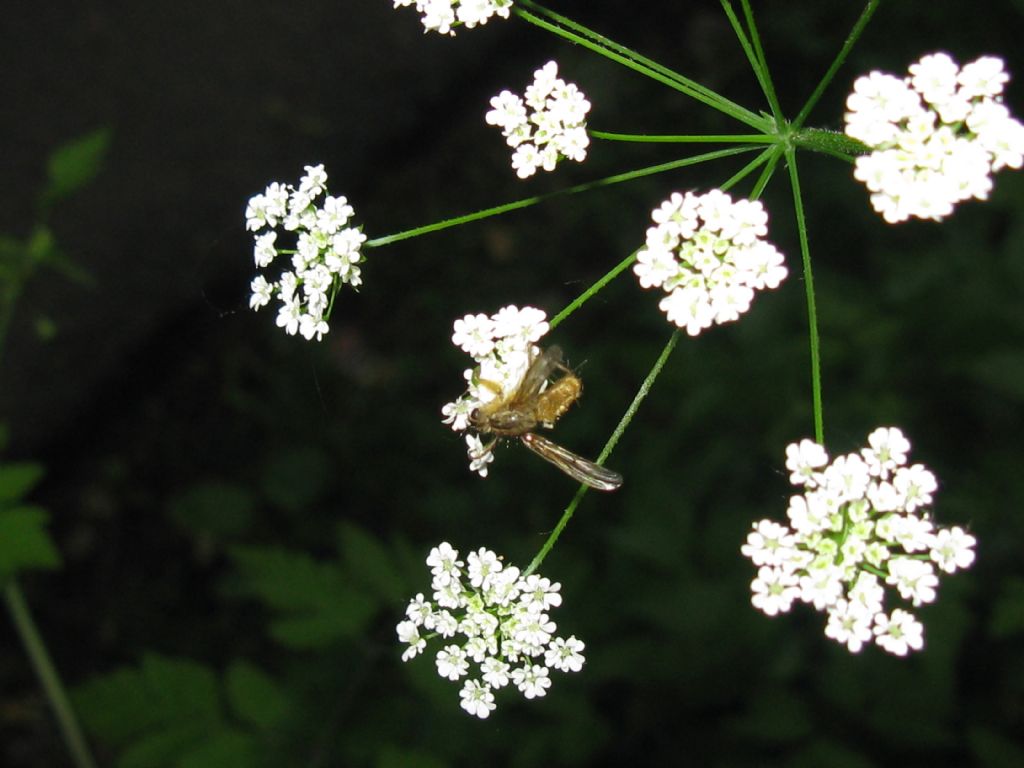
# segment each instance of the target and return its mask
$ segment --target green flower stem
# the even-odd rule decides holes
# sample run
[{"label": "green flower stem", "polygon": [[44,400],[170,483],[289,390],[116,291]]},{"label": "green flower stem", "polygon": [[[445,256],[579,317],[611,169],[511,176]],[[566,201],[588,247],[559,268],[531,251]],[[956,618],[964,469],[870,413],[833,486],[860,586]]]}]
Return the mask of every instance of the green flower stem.
[{"label": "green flower stem", "polygon": [[[763,164],[770,162],[772,158],[778,156],[781,151],[781,145],[776,145],[761,152],[757,157],[719,187],[723,191],[727,191]],[[752,199],[757,199],[757,195],[752,195]]]},{"label": "green flower stem", "polygon": [[585,183],[546,194],[523,199],[423,226],[366,241],[363,247],[378,247],[471,222],[521,209],[562,196],[578,193],[680,168],[751,151],[753,147],[737,147],[713,151],[695,156],[647,167]]},{"label": "green flower stem", "polygon": [[[566,18],[548,10],[530,0],[521,0],[513,9],[518,16],[526,21],[593,51],[671,88],[681,92],[758,130],[765,132],[771,129],[771,122],[762,116],[756,114],[676,72],[669,69]],[[531,8],[553,21],[548,21],[527,11],[526,7]]]},{"label": "green flower stem", "polygon": [[[679,331],[674,331],[638,391],[630,405],[605,445],[597,459],[597,464],[603,464],[608,458],[627,427],[633,419],[641,404],[648,394],[676,345],[679,338]],[[538,553],[522,575],[527,576],[534,572],[541,564],[558,539],[561,533],[568,523],[589,487],[582,484],[565,510],[562,516]]]},{"label": "green flower stem", "polygon": [[813,279],[806,223],[798,174],[795,149],[791,147],[785,151],[792,189],[802,259],[807,308],[809,333],[813,413],[815,430],[815,440],[820,445],[824,445],[823,417],[820,362],[820,347]]},{"label": "green flower stem", "polygon": [[795,130],[802,127],[806,119],[846,59],[850,51],[861,35],[882,0],[869,0],[836,57],[794,120],[792,126]]},{"label": "green flower stem", "polygon": [[588,133],[592,138],[614,141],[645,143],[725,143],[770,144],[777,143],[781,140],[776,134],[714,135],[666,135],[644,134],[626,134],[593,130],[588,129]]},{"label": "green flower stem", "polygon": [[720,0],[723,9],[729,20],[759,84],[771,108],[776,124],[782,125],[784,118],[770,76],[764,54],[748,0],[742,0],[742,4],[744,13],[750,33],[750,38],[746,34],[740,21],[736,15],[729,0]]},{"label": "green flower stem", "polygon": [[831,155],[852,164],[855,156],[870,152],[870,148],[861,142],[840,132],[823,129],[811,128],[803,128],[793,133],[791,139],[795,146]]},{"label": "green flower stem", "polygon": [[48,699],[67,747],[77,768],[95,768],[96,764],[91,755],[59,676],[29,611],[21,590],[12,578],[4,589],[4,600],[15,627],[32,665]]},{"label": "green flower stem", "polygon": [[608,283],[633,263],[637,256],[637,251],[634,251],[593,284],[555,316],[549,323],[552,330],[598,292]]},{"label": "green flower stem", "polygon": [[785,149],[779,145],[766,152],[767,155],[765,167],[752,190],[751,199],[758,199],[770,180],[780,159],[785,155]]}]

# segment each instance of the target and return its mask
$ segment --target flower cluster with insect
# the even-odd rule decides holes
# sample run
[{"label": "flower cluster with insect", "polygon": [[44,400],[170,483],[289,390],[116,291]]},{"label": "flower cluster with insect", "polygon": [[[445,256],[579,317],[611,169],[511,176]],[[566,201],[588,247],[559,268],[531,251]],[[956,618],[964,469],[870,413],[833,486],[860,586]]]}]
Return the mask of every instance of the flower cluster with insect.
[{"label": "flower cluster with insect", "polygon": [[[461,432],[471,427],[471,416],[477,409],[494,400],[509,397],[522,380],[532,360],[540,352],[536,344],[549,330],[546,314],[538,308],[510,305],[489,316],[484,314],[468,315],[454,322],[453,343],[472,357],[477,365],[464,371],[467,389],[458,399],[443,406],[443,423],[449,424],[454,431]],[[486,446],[477,434],[467,434],[466,439],[471,470],[485,478],[493,458],[492,446]]]},{"label": "flower cluster with insect", "polygon": [[[366,238],[359,227],[347,226],[354,213],[346,198],[326,195],[318,205],[317,199],[326,192],[327,175],[322,165],[306,166],[298,187],[272,182],[264,192],[249,199],[245,214],[248,230],[255,232],[254,260],[258,268],[268,268],[279,255],[291,254],[291,269],[284,269],[277,280],[271,281],[258,274],[251,282],[250,306],[254,311],[269,303],[275,295],[281,302],[276,323],[290,335],[301,334],[306,340],[320,340],[329,329],[327,321],[337,291],[345,283],[357,288],[361,283],[360,263],[363,259],[360,249]],[[278,227],[297,234],[294,250],[280,248],[277,243]]]},{"label": "flower cluster with insect", "polygon": [[490,100],[492,109],[485,115],[486,123],[500,127],[509,147],[513,148],[512,167],[521,179],[531,177],[539,167],[551,172],[562,158],[567,158],[579,162],[585,160],[589,139],[586,129],[586,117],[591,105],[578,87],[559,78],[557,62],[551,61],[534,72],[534,82],[526,88],[523,98],[506,89]]},{"label": "flower cluster with insect", "polygon": [[880,428],[869,434],[867,448],[830,460],[823,446],[807,439],[787,446],[787,462],[791,483],[804,489],[802,494],[791,497],[788,511],[789,527],[766,519],[756,523],[740,551],[760,569],[752,585],[752,604],[770,617],[789,610],[796,599],[810,604],[829,615],[825,634],[855,653],[872,640],[890,653],[901,656],[923,647],[923,627],[911,612],[898,608],[887,614],[883,606],[887,584],[914,607],[935,601],[939,570],[950,574],[973,564],[975,538],[958,527],[936,528],[927,510],[938,484],[933,474],[921,464],[906,464],[910,444],[898,428]]},{"label": "flower cluster with insect", "polygon": [[712,325],[733,321],[749,309],[757,289],[776,288],[787,275],[783,256],[773,245],[762,239],[767,233],[767,214],[759,201],[735,200],[719,189],[702,195],[675,193],[651,213],[655,225],[647,230],[646,243],[638,252],[633,270],[643,288],[659,287],[668,294],[658,304],[669,320],[693,337]]},{"label": "flower cluster with insect", "polygon": [[494,15],[507,20],[513,0],[393,0],[393,8],[415,6],[416,11],[420,13],[425,32],[431,31],[454,36],[459,25],[469,28],[484,24]]},{"label": "flower cluster with insect", "polygon": [[492,551],[482,548],[468,554],[464,562],[448,542],[433,547],[426,561],[432,572],[432,601],[418,593],[406,608],[406,619],[396,626],[398,639],[407,646],[401,658],[406,662],[425,650],[428,640],[438,637],[448,641],[459,636],[457,641],[444,646],[434,655],[438,674],[454,682],[467,677],[460,693],[462,709],[482,719],[496,708],[494,691],[512,684],[528,699],[544,696],[551,685],[550,670],[580,672],[584,663],[584,643],[572,636],[565,638],[555,637],[556,626],[548,612],[561,604],[560,585],[536,574],[523,576],[518,567],[507,565]]},{"label": "flower cluster with insect", "polygon": [[873,152],[857,159],[853,176],[867,186],[873,208],[892,224],[912,218],[939,220],[951,214],[956,204],[972,198],[986,200],[992,187],[992,174],[1004,167],[1021,168],[1024,152],[1024,125],[1012,117],[1001,101],[1004,86],[1009,78],[999,57],[985,56],[960,67],[948,54],[938,53],[925,56],[909,67],[909,76],[902,78],[876,71],[858,79],[847,101],[846,134],[867,144]]}]

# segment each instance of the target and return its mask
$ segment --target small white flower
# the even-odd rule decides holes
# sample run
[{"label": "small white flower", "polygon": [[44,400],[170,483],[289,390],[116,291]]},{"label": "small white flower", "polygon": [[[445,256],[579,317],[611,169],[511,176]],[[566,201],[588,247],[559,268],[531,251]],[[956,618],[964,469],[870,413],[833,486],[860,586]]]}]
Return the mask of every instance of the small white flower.
[{"label": "small white flower", "polygon": [[862,450],[862,455],[866,462],[872,475],[885,478],[897,467],[905,464],[910,446],[909,442],[898,428],[879,428],[872,432],[868,437],[869,448]]},{"label": "small white flower", "polygon": [[489,354],[494,348],[495,331],[494,322],[486,315],[481,313],[474,315],[468,314],[464,317],[455,321],[452,342],[457,346],[475,358],[481,358]]},{"label": "small white flower", "polygon": [[496,707],[493,694],[489,686],[476,680],[467,680],[460,692],[461,707],[470,714],[485,720]]},{"label": "small white flower", "polygon": [[741,553],[752,560],[755,565],[780,566],[789,561],[796,543],[796,539],[792,532],[785,526],[776,523],[770,520],[763,520],[753,525],[753,530],[748,536],[746,542],[741,548]]},{"label": "small white flower", "polygon": [[773,616],[781,612],[786,612],[790,610],[792,602],[800,596],[797,576],[781,568],[773,568],[769,566],[762,566],[758,571],[758,575],[751,585],[752,593],[752,604],[768,616]]},{"label": "small white flower", "polygon": [[426,646],[426,641],[419,634],[419,629],[415,623],[411,621],[403,621],[397,625],[397,632],[399,641],[408,645],[402,656],[402,661],[408,661],[424,650]]},{"label": "small white flower", "polygon": [[545,612],[554,607],[561,606],[562,598],[559,592],[562,586],[558,583],[553,583],[548,579],[535,574],[531,574],[520,582],[518,586],[521,596],[521,602],[532,612]]},{"label": "small white flower", "polygon": [[895,609],[890,616],[881,614],[875,616],[874,634],[876,643],[887,651],[895,655],[902,656],[906,655],[909,650],[921,650],[923,646],[923,627],[912,614],[901,609]]},{"label": "small white flower", "polygon": [[435,661],[439,675],[453,681],[460,679],[468,672],[469,664],[466,653],[457,645],[448,645],[437,653]]},{"label": "small white flower", "polygon": [[829,618],[825,631],[825,635],[845,645],[851,653],[858,653],[865,643],[869,642],[873,639],[872,624],[874,614],[865,610],[863,605],[840,599],[827,610]]},{"label": "small white flower", "polygon": [[933,538],[930,548],[930,558],[936,562],[939,568],[948,573],[952,573],[959,569],[967,568],[974,562],[975,556],[974,547],[977,539],[959,527],[954,527],[950,529],[943,529],[937,532]]},{"label": "small white flower", "polygon": [[889,575],[885,582],[896,586],[901,596],[912,601],[914,606],[932,602],[936,599],[936,588],[938,584],[938,579],[930,563],[901,557],[890,559],[889,564]]},{"label": "small white flower", "polygon": [[545,664],[549,667],[565,672],[578,672],[582,669],[585,659],[582,653],[585,649],[585,644],[571,635],[568,639],[556,638],[551,642],[545,653]]},{"label": "small white flower", "polygon": [[440,586],[445,586],[453,581],[457,581],[461,575],[461,569],[464,563],[458,559],[458,551],[447,542],[443,542],[430,550],[426,563],[430,568],[436,584]]},{"label": "small white flower", "polygon": [[275,286],[274,284],[268,283],[262,275],[259,275],[251,281],[250,287],[252,294],[250,300],[250,309],[257,310],[270,302]]},{"label": "small white flower", "polygon": [[470,459],[470,470],[477,473],[482,477],[486,477],[488,473],[488,465],[495,459],[491,447],[492,443],[485,446],[479,436],[475,434],[467,434],[465,438],[467,445],[467,452]]},{"label": "small white flower", "polygon": [[511,675],[514,683],[527,699],[544,696],[551,685],[548,668],[540,665],[529,665],[529,666],[514,670]]},{"label": "small white flower", "polygon": [[817,485],[822,481],[816,477],[819,473],[828,463],[828,454],[822,446],[809,439],[805,438],[798,443],[790,444],[786,450],[786,468],[791,471],[790,482],[794,485]]},{"label": "small white flower", "polygon": [[418,626],[422,626],[429,630],[434,627],[434,614],[432,604],[424,599],[424,595],[420,592],[409,604],[406,610],[406,615],[409,620],[414,622]]},{"label": "small white flower", "polygon": [[510,679],[509,672],[511,668],[509,664],[495,657],[487,657],[481,665],[482,675],[483,681],[493,689],[498,689],[507,685]]}]

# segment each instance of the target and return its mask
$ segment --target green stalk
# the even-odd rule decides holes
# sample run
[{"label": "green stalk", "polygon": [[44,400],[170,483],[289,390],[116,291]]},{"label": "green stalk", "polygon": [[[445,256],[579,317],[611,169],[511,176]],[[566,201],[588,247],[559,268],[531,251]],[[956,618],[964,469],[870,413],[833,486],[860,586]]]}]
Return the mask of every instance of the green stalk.
[{"label": "green stalk", "polygon": [[[638,410],[640,405],[647,396],[679,339],[679,331],[674,331],[668,342],[661,352],[630,405],[605,445],[597,459],[597,464],[603,464],[607,459]],[[527,576],[534,572],[541,564],[556,542],[589,488],[582,484],[565,510],[562,516],[538,553],[522,575]]]},{"label": "green stalk", "polygon": [[720,0],[723,9],[763,92],[771,107],[776,124],[781,125],[783,121],[782,114],[770,78],[753,22],[753,17],[746,2],[744,2],[744,9],[751,31],[752,41],[747,35],[729,0]]},{"label": "green stalk", "polygon": [[[615,43],[528,0],[522,0],[513,10],[518,16],[526,21],[593,51],[656,81],[685,94],[754,128],[766,132],[771,129],[771,122],[689,79],[662,66],[621,45]],[[524,6],[533,8],[554,21],[550,22],[524,9]]]},{"label": "green stalk", "polygon": [[521,209],[562,196],[578,193],[705,162],[751,151],[753,147],[739,147],[719,150],[631,171],[549,193],[507,203],[472,213],[459,216],[431,224],[368,240],[364,243],[364,247],[378,247],[471,222]]},{"label": "green stalk", "polygon": [[797,166],[795,148],[789,147],[786,154],[793,196],[802,259],[807,308],[809,332],[812,393],[812,400],[816,443],[824,446],[823,415],[820,362],[820,346],[814,287],[807,231]]},{"label": "green stalk", "polygon": [[861,35],[882,0],[869,0],[839,52],[803,107],[791,125],[794,130],[801,128],[809,114],[820,99],[826,88],[830,84],[836,73],[845,61],[850,51]]},{"label": "green stalk", "polygon": [[752,134],[738,135],[734,134],[716,135],[668,135],[646,134],[626,134],[593,130],[588,130],[588,134],[594,138],[612,141],[618,141],[642,143],[735,143],[758,144],[770,144],[779,142],[779,137],[774,134]]},{"label": "green stalk", "polygon": [[9,613],[36,675],[42,686],[56,719],[64,741],[77,768],[95,768],[96,764],[91,755],[59,676],[40,634],[32,618],[22,593],[13,577],[4,589],[4,599]]}]

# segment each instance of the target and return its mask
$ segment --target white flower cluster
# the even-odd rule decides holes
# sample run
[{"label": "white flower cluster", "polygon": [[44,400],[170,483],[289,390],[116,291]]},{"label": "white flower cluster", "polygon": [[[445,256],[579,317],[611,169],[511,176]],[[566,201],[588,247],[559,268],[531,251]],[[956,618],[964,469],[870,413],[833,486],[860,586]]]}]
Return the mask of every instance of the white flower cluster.
[{"label": "white flower cluster", "polygon": [[[271,182],[264,192],[251,198],[246,209],[247,230],[255,232],[254,260],[258,268],[267,268],[279,254],[291,254],[291,269],[283,271],[278,280],[270,282],[261,274],[252,280],[250,306],[254,311],[267,304],[275,294],[282,304],[277,317],[277,325],[291,335],[299,333],[308,340],[315,338],[319,341],[329,329],[327,319],[334,297],[341,285],[348,284],[357,287],[362,283],[359,265],[363,258],[359,250],[366,238],[359,228],[346,226],[354,212],[345,197],[326,196],[318,208],[316,200],[326,189],[327,176],[322,165],[306,166],[298,187]],[[286,231],[298,233],[295,250],[279,248],[276,243],[279,225]],[[267,226],[271,231],[260,233]]]},{"label": "white flower cluster", "polygon": [[789,610],[797,598],[828,614],[825,634],[855,653],[872,640],[887,651],[900,656],[923,647],[923,626],[910,611],[898,608],[887,614],[884,609],[885,585],[892,586],[902,599],[916,606],[935,601],[939,570],[950,574],[973,564],[976,539],[959,527],[937,529],[926,510],[937,487],[935,476],[921,464],[906,465],[910,444],[898,428],[878,428],[868,438],[868,447],[830,461],[824,448],[808,439],[787,446],[787,468],[791,471],[790,482],[805,489],[802,495],[791,496],[788,512],[790,527],[766,520],[756,523],[740,551],[760,569],[752,585],[752,604],[770,617]]},{"label": "white flower cluster", "polygon": [[406,662],[425,650],[427,640],[438,636],[446,640],[462,636],[436,652],[435,661],[439,675],[455,682],[472,673],[460,692],[462,709],[482,719],[495,709],[494,691],[512,683],[528,699],[544,696],[551,684],[550,669],[579,672],[584,664],[584,643],[571,636],[567,639],[553,636],[557,627],[547,612],[561,604],[560,584],[534,574],[524,577],[516,566],[506,566],[494,552],[481,548],[460,561],[458,551],[445,542],[432,549],[426,561],[432,572],[432,602],[419,593],[407,606],[406,619],[396,626],[399,641],[407,645],[401,659]]},{"label": "white flower cluster", "polygon": [[506,20],[509,16],[512,0],[394,0],[393,8],[405,7],[413,5],[422,16],[422,21],[425,31],[435,31],[441,34],[455,35],[455,26],[461,24],[468,28],[472,28],[479,24],[485,24],[491,17],[496,15]]},{"label": "white flower cluster", "polygon": [[[539,351],[535,345],[549,330],[546,314],[538,308],[509,305],[490,316],[484,314],[468,315],[454,322],[453,343],[471,356],[477,365],[463,372],[468,390],[455,401],[442,407],[443,423],[449,424],[454,431],[466,431],[470,426],[470,414],[480,406],[497,398],[509,397],[521,382],[532,360]],[[485,446],[477,434],[467,434],[466,439],[471,470],[479,473],[481,477],[486,477],[489,463],[493,461],[492,444]]]},{"label": "white flower cluster", "polygon": [[910,75],[902,78],[876,71],[855,81],[853,93],[847,98],[846,133],[870,146],[874,151],[856,160],[854,176],[869,188],[872,206],[890,223],[902,222],[911,217],[939,220],[952,213],[955,204],[971,198],[986,199],[992,187],[991,174],[1006,166],[1019,169],[1024,159],[1024,128],[1000,101],[1004,85],[1009,78],[999,57],[982,57],[961,67],[946,53],[928,54],[909,67]]},{"label": "white flower cluster", "polygon": [[761,239],[767,232],[767,214],[759,201],[735,200],[719,189],[703,195],[675,193],[651,213],[655,225],[647,230],[646,243],[638,252],[633,270],[643,288],[661,287],[668,295],[658,304],[670,320],[693,337],[712,325],[735,320],[749,309],[756,290],[777,287],[788,274],[782,254],[771,244]]},{"label": "white flower cluster", "polygon": [[505,89],[490,101],[492,108],[485,116],[486,123],[500,127],[508,145],[513,148],[512,165],[518,177],[524,179],[534,174],[539,167],[551,172],[563,156],[578,162],[585,160],[589,139],[585,125],[585,119],[591,105],[575,84],[566,82],[558,77],[557,63],[551,60],[534,74],[534,82],[527,87],[523,98]]}]

